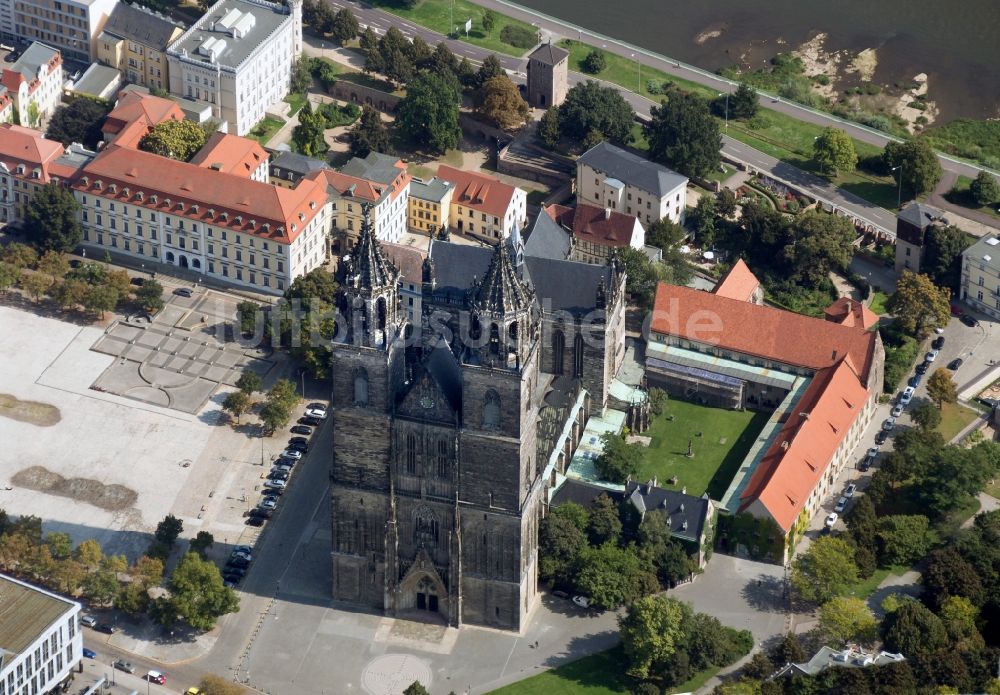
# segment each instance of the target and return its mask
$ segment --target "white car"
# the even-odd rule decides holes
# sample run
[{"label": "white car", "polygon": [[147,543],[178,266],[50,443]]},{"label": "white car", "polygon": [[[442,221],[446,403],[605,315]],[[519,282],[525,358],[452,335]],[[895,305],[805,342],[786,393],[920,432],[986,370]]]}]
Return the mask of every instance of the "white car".
[{"label": "white car", "polygon": [[925,358],[925,362],[931,363],[935,361],[939,353],[939,350],[931,350],[926,354]]},{"label": "white car", "polygon": [[287,487],[287,482],[283,480],[270,480],[270,479],[264,482],[263,487],[273,489],[282,490]]},{"label": "white car", "polygon": [[327,413],[326,409],[314,408],[310,408],[305,410],[305,416],[309,417],[313,417],[322,420],[327,417]]},{"label": "white car", "polygon": [[852,498],[857,490],[857,485],[851,482],[845,489],[843,496],[847,498]]},{"label": "white car", "polygon": [[573,603],[582,608],[589,608],[590,604],[589,599],[583,596],[579,595],[572,598]]},{"label": "white car", "polygon": [[915,392],[915,388],[911,386],[907,386],[902,393],[900,397],[899,403],[904,406],[908,405],[910,403]]},{"label": "white car", "polygon": [[842,513],[846,507],[848,503],[848,499],[846,496],[842,496],[838,501],[835,507],[835,513]]},{"label": "white car", "polygon": [[258,506],[262,509],[272,510],[276,508],[277,502],[277,498],[273,497],[266,497],[261,500]]},{"label": "white car", "polygon": [[895,417],[891,417],[884,421],[882,428],[884,431],[888,432],[894,429],[895,423],[896,422]]},{"label": "white car", "polygon": [[825,520],[825,526],[832,529],[832,528],[836,523],[839,517],[839,515],[835,512],[828,515]]},{"label": "white car", "polygon": [[890,413],[893,418],[897,418],[902,415],[904,408],[903,404],[897,404]]},{"label": "white car", "polygon": [[287,449],[282,452],[281,457],[290,459],[299,460],[302,458],[302,452],[298,450],[292,449]]}]

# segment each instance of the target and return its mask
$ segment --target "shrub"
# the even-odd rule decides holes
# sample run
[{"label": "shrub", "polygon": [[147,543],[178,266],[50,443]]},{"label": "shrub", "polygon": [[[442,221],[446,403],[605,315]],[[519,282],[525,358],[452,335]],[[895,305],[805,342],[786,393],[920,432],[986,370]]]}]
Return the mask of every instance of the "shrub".
[{"label": "shrub", "polygon": [[534,47],[538,41],[538,32],[532,29],[515,25],[507,25],[501,30],[500,37],[501,41],[518,48],[526,49]]},{"label": "shrub", "polygon": [[646,91],[650,94],[656,95],[658,94],[662,94],[664,90],[661,84],[655,80],[647,80]]},{"label": "shrub", "polygon": [[864,94],[869,95],[876,95],[881,92],[881,88],[879,85],[872,83],[866,83],[863,88]]},{"label": "shrub", "polygon": [[581,67],[585,72],[596,75],[602,71],[607,67],[607,61],[605,55],[600,51],[594,48],[586,57],[582,62]]},{"label": "shrub", "polygon": [[752,130],[759,130],[768,128],[771,124],[769,119],[766,115],[759,113],[746,122],[747,126]]},{"label": "shrub", "polygon": [[829,76],[824,74],[814,76],[813,78],[816,83],[825,86],[829,84],[830,80]]}]

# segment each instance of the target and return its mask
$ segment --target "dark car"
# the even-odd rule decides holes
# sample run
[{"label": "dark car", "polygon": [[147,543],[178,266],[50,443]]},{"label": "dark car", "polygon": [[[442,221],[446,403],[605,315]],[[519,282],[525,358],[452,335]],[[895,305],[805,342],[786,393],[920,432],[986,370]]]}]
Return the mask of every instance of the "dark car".
[{"label": "dark car", "polygon": [[299,451],[303,453],[307,453],[308,449],[308,445],[303,442],[292,442],[288,445],[287,449],[295,451]]},{"label": "dark car", "polygon": [[313,427],[317,427],[322,424],[321,420],[315,417],[309,416],[304,416],[299,418],[298,422],[303,425],[307,425]]},{"label": "dark car", "polygon": [[918,374],[913,376],[908,380],[908,384],[910,387],[917,388],[922,380],[922,375]]},{"label": "dark car", "polygon": [[235,573],[230,571],[228,571],[221,574],[224,581],[230,582],[235,585],[239,583],[242,579],[244,575]]},{"label": "dark car", "polygon": [[926,362],[922,362],[917,366],[915,370],[917,374],[922,375],[926,373],[930,367],[930,363]]},{"label": "dark car", "polygon": [[884,444],[888,437],[888,432],[884,430],[880,430],[876,435],[875,440],[876,444],[880,445]]},{"label": "dark car", "polygon": [[935,350],[940,350],[944,346],[945,342],[945,336],[939,336],[932,342],[932,348]]},{"label": "dark car", "polygon": [[144,282],[144,279],[140,277],[134,277],[130,279],[130,284],[137,286],[142,286]]},{"label": "dark car", "polygon": [[952,371],[955,371],[960,368],[963,363],[963,359],[957,358],[948,363],[947,368]]},{"label": "dark car", "polygon": [[91,659],[96,659],[97,657],[96,652],[88,648],[84,647],[82,650],[83,657]]},{"label": "dark car", "polygon": [[307,438],[299,436],[300,437],[293,437],[289,439],[289,446],[297,444],[304,444],[302,445],[308,444]]},{"label": "dark car", "polygon": [[227,561],[227,568],[231,567],[239,569],[245,569],[249,567],[250,561],[244,557],[240,556],[234,556]]},{"label": "dark car", "polygon": [[114,634],[116,632],[116,628],[110,624],[104,623],[99,623],[93,627],[95,631],[110,635]]},{"label": "dark car", "polygon": [[956,304],[950,304],[950,310],[952,315],[958,317],[962,317],[964,314],[963,310]]},{"label": "dark car", "polygon": [[256,516],[251,516],[245,520],[245,524],[251,526],[258,527],[263,526],[267,518]]},{"label": "dark car", "polygon": [[[272,515],[270,511],[268,510],[258,508],[254,508],[249,511],[247,515],[252,518],[258,518],[269,519]],[[268,496],[273,496],[276,494],[275,491],[268,491]]]},{"label": "dark car", "polygon": [[179,287],[174,290],[173,294],[184,297],[192,297],[193,293],[191,289],[186,287]]},{"label": "dark car", "polygon": [[304,425],[294,425],[290,430],[293,434],[304,435],[312,435],[312,428]]},{"label": "dark car", "polygon": [[286,471],[279,470],[269,473],[268,478],[270,480],[278,480],[287,481],[289,478],[289,473]]},{"label": "dark car", "polygon": [[273,462],[273,466],[283,466],[291,468],[298,462],[298,460],[286,457],[280,457]]},{"label": "dark car", "polygon": [[113,663],[113,668],[117,670],[123,671],[127,673],[134,674],[135,672],[135,668],[130,662],[119,659]]},{"label": "dark car", "polygon": [[306,407],[306,409],[313,409],[326,410],[327,406],[322,403],[315,402],[309,403]]},{"label": "dark car", "polygon": [[979,321],[972,316],[967,314],[963,314],[960,319],[964,325],[971,327],[975,327],[979,325]]}]

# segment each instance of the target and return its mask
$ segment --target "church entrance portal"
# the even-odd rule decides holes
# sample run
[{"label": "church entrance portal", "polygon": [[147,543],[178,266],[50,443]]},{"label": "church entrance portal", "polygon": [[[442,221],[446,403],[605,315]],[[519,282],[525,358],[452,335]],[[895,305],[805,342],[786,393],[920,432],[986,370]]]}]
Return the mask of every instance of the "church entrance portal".
[{"label": "church entrance portal", "polygon": [[436,588],[430,578],[424,578],[418,584],[416,590],[416,609],[423,611],[428,611],[434,613],[438,612],[439,604]]}]

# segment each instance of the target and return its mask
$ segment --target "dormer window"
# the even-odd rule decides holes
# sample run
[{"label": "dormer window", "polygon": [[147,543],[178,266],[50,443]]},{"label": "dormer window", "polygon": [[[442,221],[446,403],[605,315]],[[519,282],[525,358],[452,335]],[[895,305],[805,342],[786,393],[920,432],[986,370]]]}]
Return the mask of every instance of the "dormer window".
[{"label": "dormer window", "polygon": [[216,213],[214,209],[210,208],[207,213],[210,218],[215,218]]},{"label": "dormer window", "polygon": [[122,191],[123,195],[127,197],[130,195],[130,190],[128,187],[124,187]]},{"label": "dormer window", "polygon": [[[17,169],[16,168],[17,174],[22,175],[25,173],[25,169],[24,165],[23,165],[18,164]],[[86,178],[84,180],[86,183]]]},{"label": "dormer window", "polygon": [[191,212],[195,214],[199,212],[200,206],[196,205],[192,205],[191,208]]},{"label": "dormer window", "polygon": [[304,213],[300,212],[298,216],[300,221],[304,221],[305,217]]},{"label": "dormer window", "polygon": [[172,202],[170,198],[166,198],[165,200],[164,198],[164,205],[168,208],[170,207],[171,203]]},{"label": "dormer window", "polygon": [[150,202],[154,204],[157,204],[158,200],[158,195],[154,194],[150,196]]},{"label": "dormer window", "polygon": [[255,219],[250,219],[248,225],[249,223],[250,228],[255,229],[257,224]]},{"label": "dormer window", "polygon": [[108,186],[108,188],[109,192],[113,193],[117,193],[117,185],[113,183]]},{"label": "dormer window", "polygon": [[[85,186],[89,186],[89,177],[85,176],[83,178],[82,176],[82,181]],[[18,173],[23,173],[23,167],[19,165],[18,168]]]},{"label": "dormer window", "polygon": [[95,183],[95,187],[99,190],[103,189],[103,181],[98,179]]},{"label": "dormer window", "polygon": [[317,206],[315,201],[311,201],[309,205],[311,210],[315,210]]},{"label": "dormer window", "polygon": [[136,196],[137,200],[142,201],[144,200],[145,196],[145,194],[141,191],[137,191]]},{"label": "dormer window", "polygon": [[182,210],[184,209],[184,205],[183,202],[178,202],[176,205],[175,209],[178,210]]},{"label": "dormer window", "polygon": [[291,227],[292,232],[295,232],[297,229],[297,227],[295,223],[293,223],[292,222]]},{"label": "dormer window", "polygon": [[220,216],[223,221],[228,221],[228,212],[222,212]]},{"label": "dormer window", "polygon": [[235,218],[235,222],[238,224],[242,224],[243,220],[242,216],[236,216]]}]

